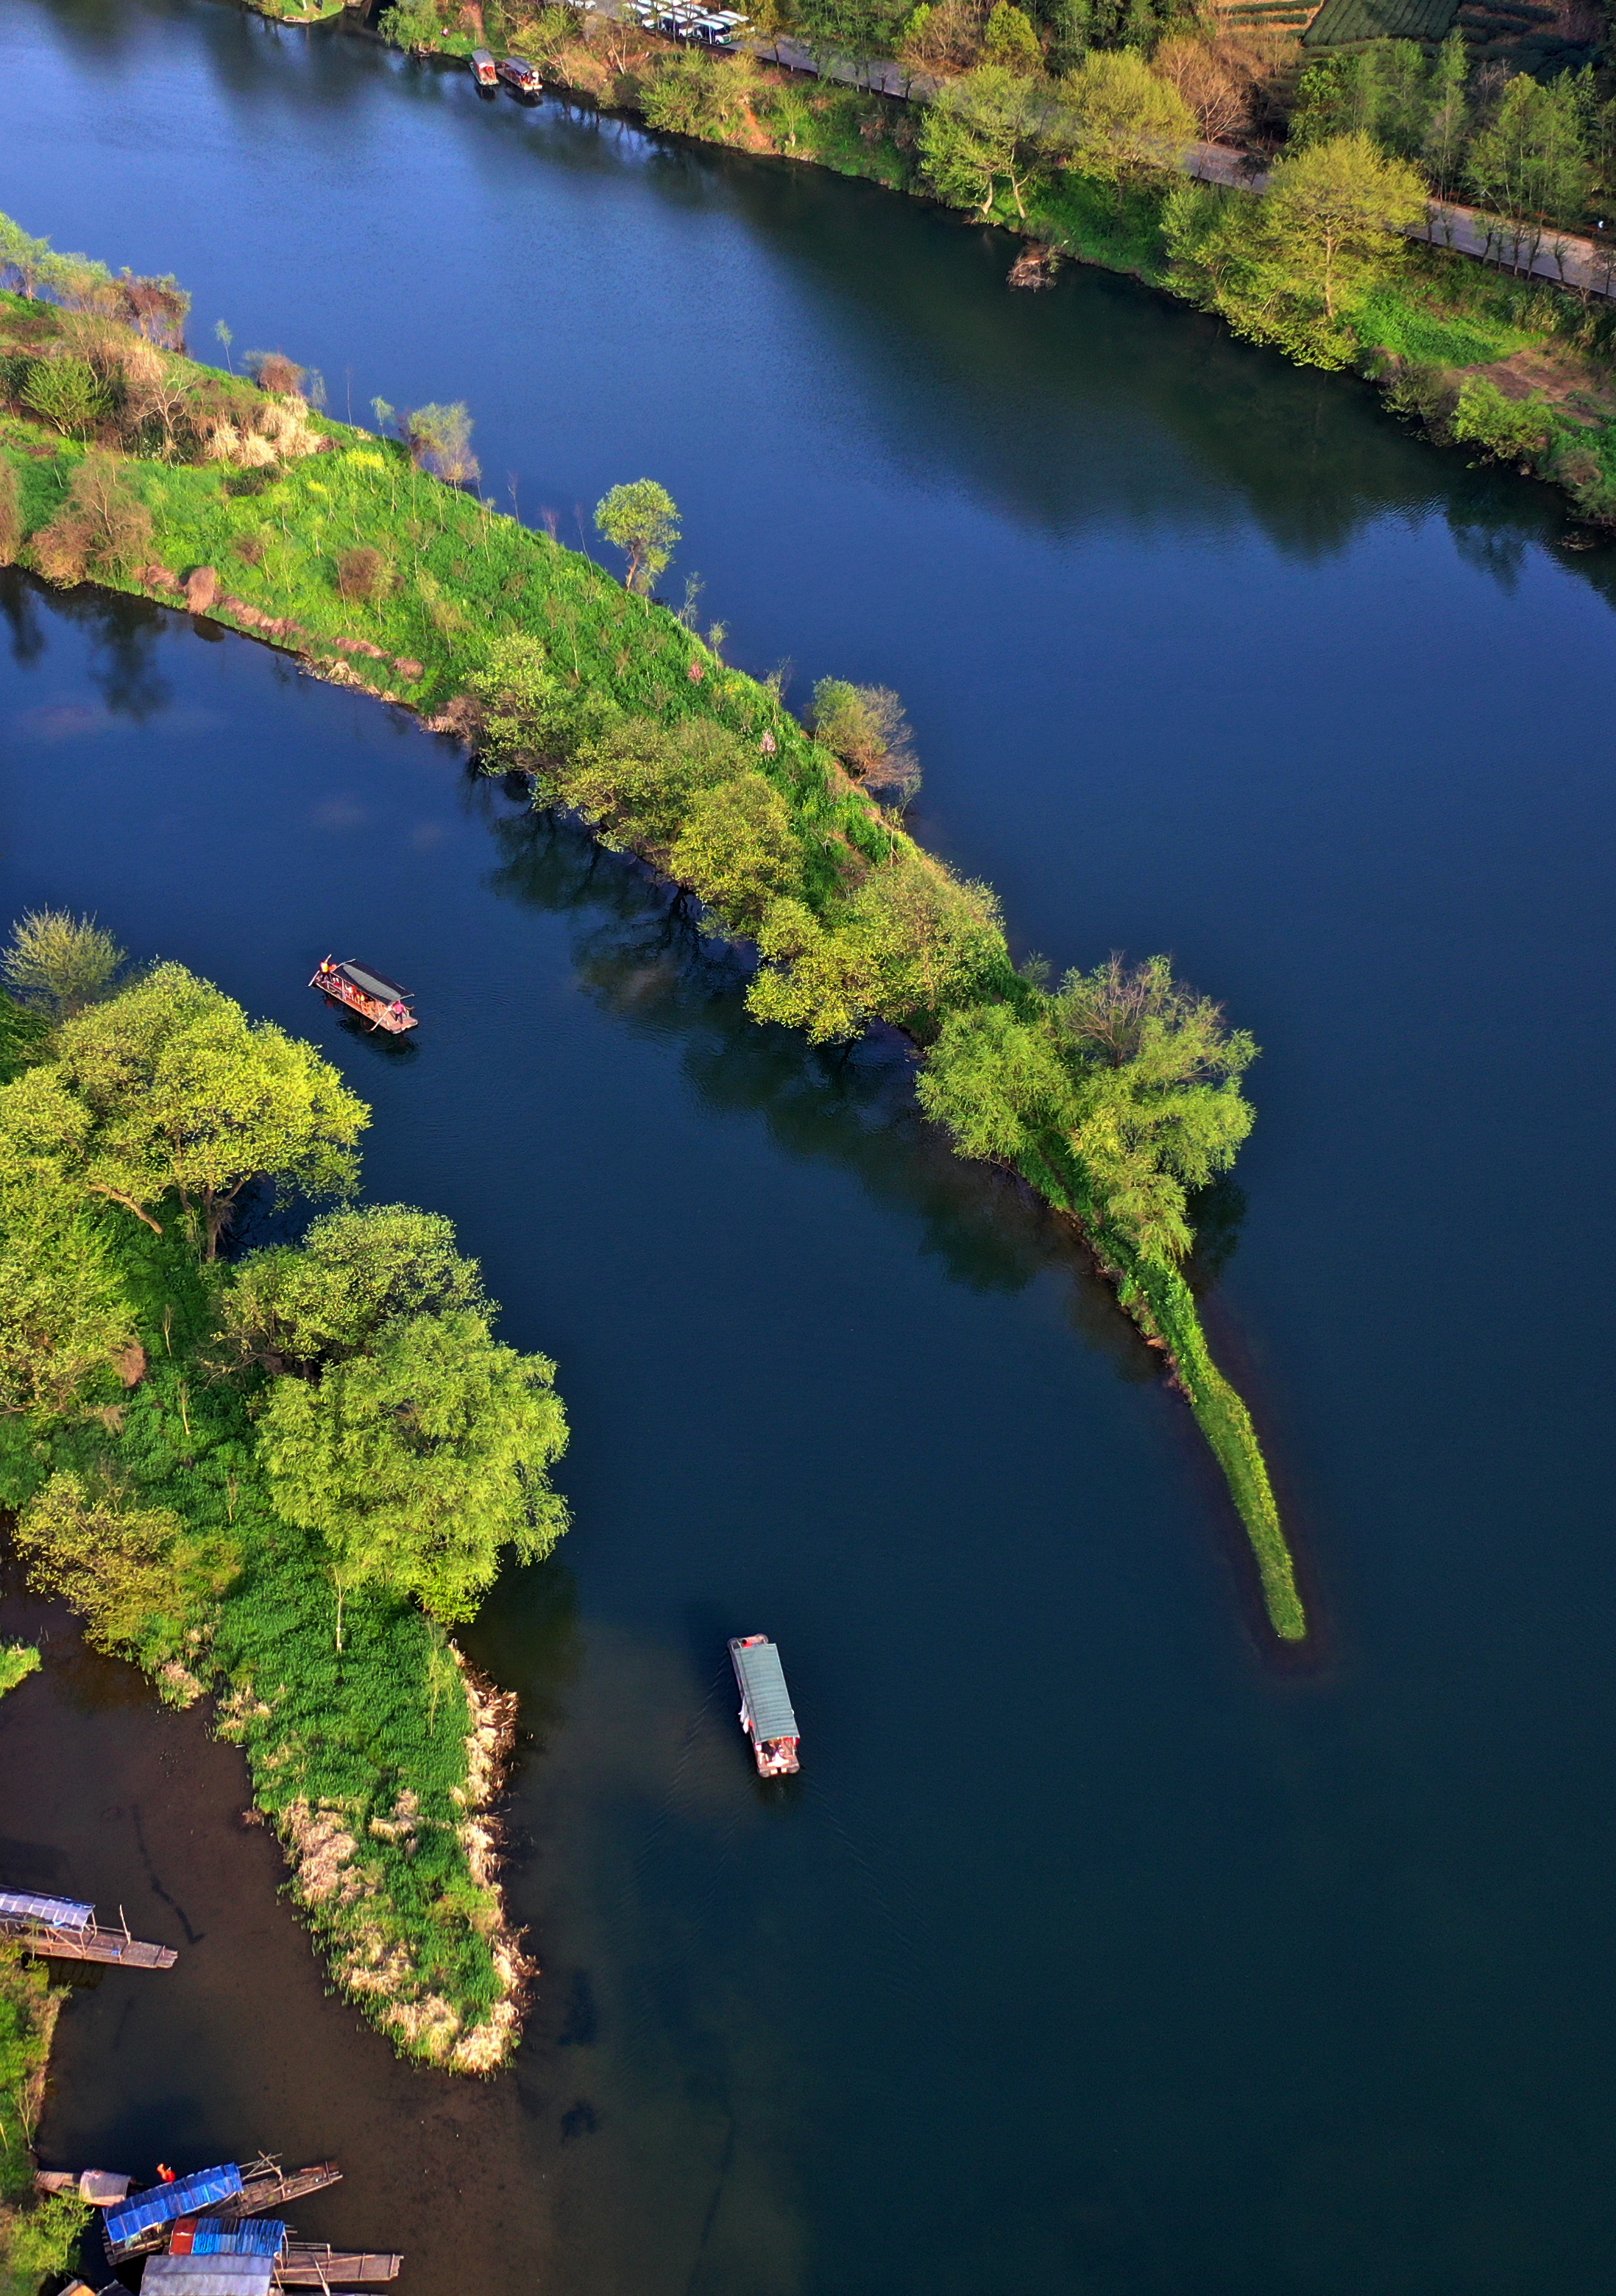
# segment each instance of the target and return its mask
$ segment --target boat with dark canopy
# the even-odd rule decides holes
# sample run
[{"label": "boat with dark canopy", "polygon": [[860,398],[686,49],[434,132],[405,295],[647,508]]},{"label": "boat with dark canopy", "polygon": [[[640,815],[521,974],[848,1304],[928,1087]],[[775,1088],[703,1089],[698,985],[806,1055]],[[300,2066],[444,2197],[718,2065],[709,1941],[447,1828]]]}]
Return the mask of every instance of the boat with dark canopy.
[{"label": "boat with dark canopy", "polygon": [[332,1001],[342,1003],[373,1027],[392,1033],[404,1033],[418,1025],[418,1016],[409,1008],[412,993],[378,971],[356,960],[338,961],[327,955],[308,984]]},{"label": "boat with dark canopy", "polygon": [[176,1949],[132,1938],[126,1923],[117,1930],[96,1923],[93,1905],[30,1892],[0,1891],[0,1939],[14,1941],[31,1952],[47,1957],[164,1970],[175,1965]]}]

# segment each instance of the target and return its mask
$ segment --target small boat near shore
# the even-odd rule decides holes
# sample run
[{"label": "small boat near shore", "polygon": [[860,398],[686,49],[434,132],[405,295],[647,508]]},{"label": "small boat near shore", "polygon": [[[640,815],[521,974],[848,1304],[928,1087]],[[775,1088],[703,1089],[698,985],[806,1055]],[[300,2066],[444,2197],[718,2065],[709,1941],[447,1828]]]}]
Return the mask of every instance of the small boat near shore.
[{"label": "small boat near shore", "polygon": [[498,72],[496,60],[490,52],[483,48],[477,48],[472,52],[469,62],[475,82],[480,88],[494,88],[497,86]]},{"label": "small boat near shore", "polygon": [[527,60],[513,55],[501,60],[497,67],[498,77],[516,93],[524,95],[536,95],[542,93],[542,76],[537,67]]},{"label": "small boat near shore", "polygon": [[731,1639],[728,1645],[742,1702],[739,1721],[751,1742],[759,1773],[767,1777],[794,1774],[800,1769],[799,1751],[800,1735],[777,1648],[767,1636],[758,1635]]},{"label": "small boat near shore", "polygon": [[176,1949],[132,1938],[126,1923],[116,1930],[96,1923],[93,1905],[27,1892],[0,1891],[0,1939],[13,1941],[38,1956],[154,1969],[172,1968],[176,1959]]},{"label": "small boat near shore", "polygon": [[103,2221],[103,2236],[109,2259],[115,2267],[133,2258],[167,2249],[181,2220],[191,2220],[193,2242],[195,2224],[207,2218],[212,2229],[239,2230],[241,2221],[329,2187],[341,2178],[335,2162],[324,2162],[287,2173],[271,2155],[244,2164],[226,2163],[130,2193],[109,2210]]},{"label": "small boat near shore", "polygon": [[343,1004],[374,1028],[391,1033],[404,1033],[418,1025],[418,1017],[410,1008],[411,992],[373,969],[357,961],[337,961],[327,955],[308,984],[331,1000]]}]

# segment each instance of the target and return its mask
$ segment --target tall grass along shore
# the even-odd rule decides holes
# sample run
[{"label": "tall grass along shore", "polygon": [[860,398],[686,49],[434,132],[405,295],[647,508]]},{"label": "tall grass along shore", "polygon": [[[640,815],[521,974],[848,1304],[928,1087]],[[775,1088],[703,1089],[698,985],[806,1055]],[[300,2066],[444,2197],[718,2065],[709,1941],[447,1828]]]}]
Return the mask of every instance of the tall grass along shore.
[{"label": "tall grass along shore", "polygon": [[710,928],[757,947],[751,1013],[833,1046],[882,1022],[906,1032],[917,1052],[922,1102],[963,1152],[1013,1170],[1086,1235],[1127,1309],[1162,1356],[1216,1454],[1249,1537],[1273,1631],[1298,1642],[1307,1623],[1259,1440],[1247,1409],[1213,1364],[1184,1273],[1197,1192],[1227,1169],[1252,1119],[1240,1081],[1257,1048],[1157,958],[1047,980],[1012,964],[995,895],[954,874],[908,835],[902,814],[916,777],[900,704],[891,693],[823,679],[804,724],[776,689],[726,665],[720,644],[650,594],[677,535],[676,508],[650,480],[613,489],[596,516],[628,560],[628,581],[478,499],[463,409],[415,409],[380,436],[327,421],[308,401],[301,372],[283,357],[258,362],[257,382],[192,364],[176,348],[183,308],[146,318],[124,308],[130,287],[101,275],[60,282],[56,301],[11,294],[1,308],[0,546],[54,582],[94,581],[194,610],[298,653],[316,673],[401,703],[476,746],[488,769],[527,775],[537,804],[579,815],[605,843],[642,855],[699,904]]}]

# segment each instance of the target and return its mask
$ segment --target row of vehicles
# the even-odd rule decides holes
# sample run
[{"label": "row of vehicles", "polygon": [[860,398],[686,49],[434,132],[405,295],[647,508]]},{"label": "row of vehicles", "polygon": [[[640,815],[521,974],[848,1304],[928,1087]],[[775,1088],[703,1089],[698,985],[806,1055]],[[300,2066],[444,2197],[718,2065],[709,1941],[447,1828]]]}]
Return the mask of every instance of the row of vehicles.
[{"label": "row of vehicles", "polygon": [[[631,0],[631,12],[644,29],[666,38],[733,52],[751,20],[740,12],[730,9],[712,10],[695,4],[695,0]],[[515,54],[498,59],[489,51],[480,47],[472,52],[469,62],[478,86],[492,90],[502,81],[521,95],[534,95],[542,92],[542,73],[537,65]]]}]

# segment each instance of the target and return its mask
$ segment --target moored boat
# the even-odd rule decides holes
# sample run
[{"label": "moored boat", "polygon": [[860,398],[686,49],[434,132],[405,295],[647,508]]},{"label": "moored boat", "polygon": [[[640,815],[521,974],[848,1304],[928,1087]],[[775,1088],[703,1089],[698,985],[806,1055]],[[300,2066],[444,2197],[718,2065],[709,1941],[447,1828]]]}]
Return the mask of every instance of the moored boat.
[{"label": "moored boat", "polygon": [[333,1001],[346,1004],[373,1027],[392,1033],[403,1033],[418,1025],[418,1016],[408,1008],[412,992],[368,966],[353,960],[338,962],[327,955],[308,984]]},{"label": "moored boat", "polygon": [[542,90],[542,75],[535,65],[527,60],[513,55],[502,59],[497,67],[498,76],[519,94],[538,94]]},{"label": "moored boat", "polygon": [[739,1718],[752,1744],[758,1769],[764,1777],[787,1775],[798,1772],[800,1735],[777,1648],[767,1636],[756,1635],[730,1640],[728,1646],[742,1702]]},{"label": "moored boat", "polygon": [[469,61],[473,78],[480,87],[496,87],[498,73],[495,58],[489,51],[478,47],[472,52]]}]

